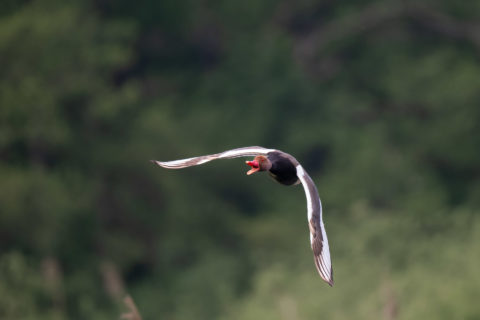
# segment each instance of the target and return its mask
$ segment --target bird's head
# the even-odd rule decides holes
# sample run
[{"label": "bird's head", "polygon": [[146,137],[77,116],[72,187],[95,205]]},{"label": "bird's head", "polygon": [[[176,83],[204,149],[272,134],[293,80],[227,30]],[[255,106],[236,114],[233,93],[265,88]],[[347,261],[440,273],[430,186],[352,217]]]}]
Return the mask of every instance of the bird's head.
[{"label": "bird's head", "polygon": [[251,161],[246,161],[246,164],[250,166],[251,168],[247,173],[247,175],[250,175],[256,172],[265,171],[269,171],[272,166],[271,162],[264,156],[257,156]]}]

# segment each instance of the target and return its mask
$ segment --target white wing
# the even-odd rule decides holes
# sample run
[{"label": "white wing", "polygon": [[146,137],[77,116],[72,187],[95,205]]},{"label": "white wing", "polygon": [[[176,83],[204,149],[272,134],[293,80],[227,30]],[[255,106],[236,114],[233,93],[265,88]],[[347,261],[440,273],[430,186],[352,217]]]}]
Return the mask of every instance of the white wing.
[{"label": "white wing", "polygon": [[331,287],[333,284],[333,272],[330,255],[328,239],[326,234],[322,216],[322,208],[321,203],[316,186],[308,174],[304,170],[300,164],[296,166],[297,175],[303,186],[307,198],[308,220],[310,231],[310,237],[311,245],[314,255],[315,264],[319,273],[323,280],[325,280]]},{"label": "white wing", "polygon": [[185,159],[164,162],[151,160],[160,166],[165,168],[172,169],[179,169],[202,164],[217,159],[224,159],[241,157],[248,156],[267,155],[269,152],[276,151],[275,149],[269,149],[261,147],[255,146],[250,147],[246,147],[234,149],[215,154],[189,158]]}]

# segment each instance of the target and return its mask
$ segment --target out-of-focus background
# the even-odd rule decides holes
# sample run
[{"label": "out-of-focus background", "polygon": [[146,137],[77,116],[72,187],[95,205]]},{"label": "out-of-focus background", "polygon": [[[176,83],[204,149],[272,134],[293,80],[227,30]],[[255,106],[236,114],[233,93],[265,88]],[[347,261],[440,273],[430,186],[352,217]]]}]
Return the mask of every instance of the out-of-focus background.
[{"label": "out-of-focus background", "polygon": [[[117,319],[123,309],[121,298],[130,293],[145,319],[285,319],[480,319],[480,2],[444,1],[324,1],[302,0],[201,1],[51,0],[32,1],[2,0],[0,11],[0,319]],[[309,244],[305,198],[302,187],[282,187],[261,174],[247,177],[244,159],[226,160],[173,172],[150,164],[149,159],[172,160],[252,145],[281,149],[297,157],[317,183],[330,242],[335,279],[332,289],[316,273]]]}]

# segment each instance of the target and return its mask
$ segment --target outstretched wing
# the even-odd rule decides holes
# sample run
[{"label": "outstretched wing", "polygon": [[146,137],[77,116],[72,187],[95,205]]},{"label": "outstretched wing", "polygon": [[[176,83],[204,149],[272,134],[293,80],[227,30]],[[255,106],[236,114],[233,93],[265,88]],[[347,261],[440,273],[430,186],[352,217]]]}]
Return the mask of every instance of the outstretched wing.
[{"label": "outstretched wing", "polygon": [[322,208],[321,203],[316,186],[308,174],[304,170],[300,164],[296,166],[297,175],[304,188],[307,200],[308,220],[310,231],[310,239],[313,252],[315,265],[321,277],[331,286],[333,285],[333,271],[331,263],[330,253],[328,241],[322,217]]},{"label": "outstretched wing", "polygon": [[220,159],[224,159],[241,157],[248,156],[267,155],[269,152],[276,151],[275,149],[269,149],[261,147],[255,146],[250,147],[246,147],[234,149],[215,154],[189,158],[185,159],[164,162],[151,160],[160,166],[165,168],[172,169],[179,169],[197,165],[200,165],[213,160]]}]

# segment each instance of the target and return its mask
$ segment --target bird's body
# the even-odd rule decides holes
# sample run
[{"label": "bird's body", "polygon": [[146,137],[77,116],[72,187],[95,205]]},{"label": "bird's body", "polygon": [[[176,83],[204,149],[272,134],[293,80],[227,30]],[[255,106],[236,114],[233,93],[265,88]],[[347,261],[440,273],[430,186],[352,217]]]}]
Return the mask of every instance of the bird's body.
[{"label": "bird's body", "polygon": [[322,207],[315,184],[297,160],[292,156],[279,150],[260,147],[246,147],[226,151],[221,153],[165,162],[153,161],[164,168],[173,169],[179,169],[202,164],[217,159],[224,159],[251,156],[255,156],[254,160],[245,162],[253,168],[247,172],[248,175],[261,171],[268,171],[271,177],[283,185],[293,185],[301,183],[304,189],[307,200],[307,210],[311,245],[314,255],[315,264],[320,275],[331,287],[333,284],[333,272],[331,264],[329,246],[322,217]]},{"label": "bird's body", "polygon": [[291,185],[300,183],[297,173],[296,167],[299,163],[296,159],[288,154],[281,152],[275,151],[267,154],[267,159],[272,163],[272,167],[268,170],[271,177],[275,179],[278,182],[285,185]]}]

